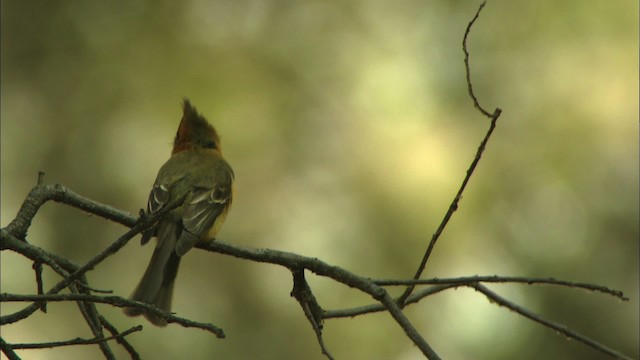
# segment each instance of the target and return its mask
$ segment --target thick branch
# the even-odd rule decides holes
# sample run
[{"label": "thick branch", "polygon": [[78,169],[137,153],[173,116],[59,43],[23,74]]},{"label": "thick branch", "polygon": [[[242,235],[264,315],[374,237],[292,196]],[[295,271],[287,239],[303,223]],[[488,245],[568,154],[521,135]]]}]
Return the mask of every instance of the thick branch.
[{"label": "thick branch", "polygon": [[6,355],[9,360],[20,360],[20,358],[14,351],[10,344],[6,343],[4,339],[0,336],[0,350]]},{"label": "thick branch", "polygon": [[283,266],[289,269],[297,269],[304,268],[318,275],[328,277],[346,285],[360,290],[368,294],[381,303],[389,311],[396,321],[419,349],[430,359],[439,359],[438,355],[420,335],[402,312],[398,305],[389,295],[386,290],[363,277],[357,275],[337,266],[330,265],[318,259],[281,251],[269,249],[252,249],[229,244],[218,240],[217,241],[201,242],[196,245],[197,248],[229,255],[240,258]]},{"label": "thick branch", "polygon": [[128,213],[102,204],[78,194],[59,184],[52,185],[40,185],[33,188],[23,203],[15,218],[5,229],[18,238],[25,238],[27,231],[40,207],[50,200],[67,204],[85,211],[130,227],[134,225],[136,221],[135,217]]},{"label": "thick branch", "polygon": [[[72,282],[81,277],[88,271],[92,269],[109,256],[113,254],[123,247],[130,239],[151,226],[166,213],[174,209],[184,201],[184,197],[173,202],[156,214],[147,218],[142,218],[136,222],[134,226],[112,244],[85,264],[58,283],[46,293],[49,294],[55,294],[68,286]],[[39,303],[35,303],[22,310],[11,315],[0,317],[0,325],[17,321],[29,316],[39,308]],[[78,205],[74,201],[79,199],[83,205],[87,199],[80,197],[69,197],[67,200],[75,205]],[[93,209],[99,212],[102,205],[96,202],[91,202],[94,204]],[[1,239],[2,243],[1,247],[5,248],[4,242],[10,237],[4,237],[4,228]]]},{"label": "thick branch", "polygon": [[[438,359],[437,355],[417,332],[390,296],[381,286],[431,284],[443,284],[420,291],[406,299],[405,304],[417,302],[425,297],[447,289],[469,284],[477,281],[498,282],[546,283],[598,291],[624,298],[621,292],[596,285],[570,282],[551,279],[537,279],[512,277],[502,278],[494,276],[447,279],[403,280],[374,280],[356,275],[342,268],[330,265],[320,260],[280,251],[268,249],[251,249],[225,243],[220,241],[198,243],[196,247],[249,260],[280,265],[291,269],[307,269],[321,276],[325,276],[369,294],[379,303],[359,308],[325,311],[322,318],[353,316],[376,311],[389,311],[405,332],[420,349],[431,358]],[[105,257],[126,243],[125,239],[142,230],[138,225],[98,256],[81,268],[65,259],[56,256],[23,241],[8,233],[6,228],[1,230],[1,249],[12,249],[34,260],[40,260],[68,278],[56,286],[64,288],[61,284],[71,281],[72,276],[66,275],[71,272],[77,276],[90,268],[90,265],[99,263],[101,258]],[[90,295],[70,294],[64,295],[66,300],[94,301],[108,303],[118,297],[99,297]],[[97,213],[116,213],[125,214],[124,212],[113,212],[109,206],[93,203],[92,209]],[[35,301],[33,312],[37,309],[36,303],[43,300],[54,301],[55,297],[47,298],[50,294],[39,298],[35,295],[26,299]],[[119,218],[119,222],[135,224],[135,219],[127,214]],[[70,196],[67,202],[73,206],[78,202],[83,203],[86,199],[81,197],[77,198]],[[122,306],[147,306],[140,303],[130,303],[125,299],[119,298]],[[9,323],[17,320],[10,315],[1,318],[0,323]],[[57,186],[48,188],[59,190],[64,187]],[[8,301],[10,297],[5,297],[2,301]],[[176,316],[174,322],[181,323]],[[63,191],[67,194],[74,194],[73,192]]]}]

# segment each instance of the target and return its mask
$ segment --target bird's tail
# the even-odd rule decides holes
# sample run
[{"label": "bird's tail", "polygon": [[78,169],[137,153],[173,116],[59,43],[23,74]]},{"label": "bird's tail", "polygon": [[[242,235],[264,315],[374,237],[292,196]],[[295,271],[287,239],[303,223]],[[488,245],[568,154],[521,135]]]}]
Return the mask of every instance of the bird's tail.
[{"label": "bird's tail", "polygon": [[[140,282],[134,291],[130,298],[132,300],[147,303],[167,312],[171,311],[172,298],[174,285],[180,261],[180,257],[175,253],[176,237],[175,224],[162,224],[158,230],[158,242],[155,249],[149,264]],[[164,326],[167,324],[166,320],[143,310],[138,308],[125,308],[124,311],[127,316],[136,316],[143,315],[153,324],[159,326]]]}]

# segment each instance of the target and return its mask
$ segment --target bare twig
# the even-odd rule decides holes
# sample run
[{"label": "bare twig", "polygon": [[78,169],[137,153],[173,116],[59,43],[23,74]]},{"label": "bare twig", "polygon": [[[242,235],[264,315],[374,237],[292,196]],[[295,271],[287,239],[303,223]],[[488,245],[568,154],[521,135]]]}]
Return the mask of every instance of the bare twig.
[{"label": "bare twig", "polygon": [[[39,294],[43,294],[44,293],[42,276],[42,269],[43,271],[42,262],[38,260],[33,262],[34,263],[32,267],[34,269],[35,273],[37,289],[37,293]],[[44,313],[48,312],[47,311],[46,304],[42,304],[40,308],[40,310]]]},{"label": "bare twig", "polygon": [[[13,236],[6,231],[6,229],[2,229],[0,238],[3,250],[7,249],[15,251],[32,260],[49,265],[53,269],[65,279],[71,273],[77,270],[79,266],[70,261],[32,245]],[[94,304],[78,302],[78,305],[93,334],[97,338],[103,337],[101,326],[97,320],[98,316]],[[20,312],[0,317],[0,323],[11,323],[26,315],[27,316],[37,308],[35,304]],[[77,281],[70,284],[69,288],[75,293],[79,293],[80,288],[85,292],[89,290],[77,286],[86,284],[86,279],[83,274]],[[114,359],[113,355],[105,342],[100,344],[101,350],[107,359]]]},{"label": "bare twig", "polygon": [[[536,322],[559,332],[569,338],[576,339],[590,347],[611,356],[620,359],[629,359],[631,358],[614,350],[600,343],[564,326],[545,319],[540,316],[505,299],[490,290],[482,284],[470,282],[456,281],[458,279],[440,279],[450,284],[446,285],[438,285],[418,291],[411,295],[407,300],[407,304],[415,303],[419,302],[422,298],[433,295],[448,289],[456,288],[462,286],[473,288],[482,293],[492,302],[510,309]],[[335,318],[351,317],[374,312],[385,311],[386,309],[379,304],[371,304],[369,305],[347,309],[329,310],[324,313],[324,319]],[[551,284],[585,289],[593,291],[599,291],[613,296],[620,297],[615,294],[618,291],[602,291],[599,286],[546,279],[529,279],[533,283]],[[381,283],[387,283],[396,285],[404,285],[413,281],[381,281]],[[433,280],[420,280],[419,283],[439,283]],[[513,282],[527,283],[524,278],[517,282],[518,278],[512,278]],[[493,277],[487,277],[487,282],[491,282]],[[481,279],[484,277],[476,277]]]},{"label": "bare twig", "polygon": [[[123,337],[119,337],[115,339],[130,355],[132,360],[140,360],[141,358],[137,352],[129,342]],[[119,334],[118,330],[107,320],[102,316],[100,316],[100,321],[103,327],[106,329],[114,336]]]},{"label": "bare twig", "polygon": [[[467,185],[486,147],[486,145],[496,126],[497,120],[502,111],[498,108],[491,114],[487,113],[479,104],[473,92],[472,88],[468,58],[469,56],[466,41],[472,26],[478,17],[486,2],[483,2],[480,6],[471,22],[469,23],[463,39],[463,50],[465,54],[465,61],[466,75],[469,93],[473,100],[476,107],[485,115],[491,118],[490,126],[476,153],[474,158],[458,191],[448,209],[442,221],[433,235],[413,278],[418,280],[424,271],[428,260],[434,248],[437,241],[444,230],[453,214],[458,208],[458,204]],[[408,297],[409,297],[414,289],[415,285],[409,285],[398,299],[398,303],[402,306],[404,306]]]},{"label": "bare twig", "polygon": [[[375,303],[373,304],[350,308],[342,309],[328,310],[324,311],[324,319],[349,317],[349,318],[370,313],[384,311],[387,309],[381,304]],[[436,294],[445,290],[459,287],[464,285],[439,285],[417,291],[410,295],[406,300],[405,305],[408,305],[416,303],[426,297]]]},{"label": "bare twig", "polygon": [[[327,311],[323,311],[323,318],[329,318],[351,316],[377,311],[389,311],[404,330],[414,341],[421,342],[421,338],[399,309],[393,309],[394,300],[389,297],[385,299],[386,292],[382,293],[376,288],[380,285],[433,284],[447,284],[432,287],[418,292],[406,300],[406,304],[417,302],[425,297],[447,289],[463,285],[468,287],[470,282],[478,281],[495,282],[507,281],[529,283],[544,283],[583,288],[588,290],[605,292],[618,297],[623,296],[620,292],[596,285],[576,283],[550,279],[546,279],[485,277],[474,277],[450,279],[402,280],[373,280],[357,276],[341,268],[329,265],[317,259],[304,257],[295,254],[266,249],[249,249],[227,244],[221,241],[210,242],[196,244],[200,248],[251,260],[276,264],[292,269],[307,269],[319,275],[329,277],[349,286],[357,288],[372,295],[379,303],[358,308]],[[9,234],[3,228],[2,233],[2,248],[17,251],[31,258],[46,258],[54,266],[58,266],[58,272],[69,273],[57,264],[62,263],[66,269],[73,265],[58,258],[34,246],[19,240]],[[95,299],[76,295],[76,300],[91,301]],[[421,344],[421,349],[431,349],[428,345]],[[129,304],[126,306],[145,306],[145,304]],[[431,353],[431,358],[437,358],[436,353]],[[423,350],[428,353],[433,350]],[[73,271],[78,271],[76,266]],[[33,300],[38,301],[34,296]]]},{"label": "bare twig", "polygon": [[577,333],[569,329],[565,326],[545,319],[527,309],[520,306],[502,297],[481,284],[477,284],[472,287],[486,296],[490,302],[507,308],[531,320],[551,329],[568,338],[574,339],[600,352],[617,359],[623,359],[632,360],[632,358],[595,341],[583,335]]},{"label": "bare twig", "polygon": [[483,108],[479,103],[474,93],[470,74],[469,55],[467,48],[467,39],[473,25],[478,18],[482,10],[486,4],[486,1],[483,1],[480,5],[476,13],[471,21],[469,22],[464,34],[462,45],[463,51],[465,55],[464,60],[465,67],[466,73],[466,80],[468,88],[468,92],[474,103],[474,107],[487,117],[492,117],[492,115]]},{"label": "bare twig", "polygon": [[[40,206],[48,200],[55,200],[126,225],[133,226],[128,232],[106,249],[70,275],[51,289],[47,294],[54,294],[67,286],[70,282],[96,265],[126,244],[130,238],[152,225],[154,221],[165,213],[161,212],[144,221],[138,221],[129,214],[83,197],[60,185],[47,186],[38,186],[31,191],[20,210],[16,219],[7,228],[2,230],[2,243],[9,239],[5,232],[19,238],[15,233],[24,234]],[[258,250],[257,254],[253,250],[241,249],[250,253],[254,260],[265,262],[272,260],[290,269],[305,268],[325,276],[329,274],[341,279],[347,285],[361,289],[379,301],[386,301],[389,296],[384,289],[367,281],[363,278],[334,266],[329,265],[316,259],[301,257],[290,253],[278,252],[274,250]],[[425,355],[432,359],[439,358],[435,352],[417,332],[395,304],[386,303],[386,306],[399,324]],[[37,303],[32,305],[14,314],[0,317],[0,324],[12,323],[28,316],[37,308]],[[222,242],[209,242],[210,247],[199,243],[200,248],[216,251],[216,246],[220,252],[225,249],[235,251],[233,246],[222,247]],[[167,208],[168,212],[176,206]],[[2,248],[7,247],[3,243]],[[298,263],[304,264],[299,267]]]},{"label": "bare twig", "polygon": [[10,344],[6,343],[4,339],[0,336],[0,350],[6,355],[9,360],[20,360],[20,358],[14,351]]},{"label": "bare twig", "polygon": [[453,278],[415,279],[408,280],[396,279],[372,279],[371,281],[380,286],[422,285],[436,285],[440,284],[455,285],[468,285],[480,282],[501,283],[514,283],[537,284],[559,285],[567,287],[579,288],[591,291],[607,294],[615,297],[624,301],[629,301],[622,291],[595,284],[558,280],[554,278],[505,277],[494,275],[489,276],[476,276]]},{"label": "bare twig", "polygon": [[[326,311],[321,315],[324,319],[357,315],[378,311],[388,311],[417,346],[430,358],[437,359],[437,355],[417,332],[399,308],[396,303],[380,285],[433,284],[441,284],[417,292],[405,300],[405,304],[415,303],[426,297],[447,289],[463,286],[468,286],[475,281],[496,282],[548,283],[603,292],[623,298],[622,293],[598,285],[569,282],[551,279],[539,279],[510,277],[502,278],[493,276],[446,279],[408,280],[374,280],[358,276],[339,267],[327,264],[317,259],[269,249],[250,249],[228,244],[220,241],[198,243],[196,247],[206,250],[255,261],[276,264],[292,269],[307,269],[321,276],[325,276],[370,294],[379,303],[358,308]],[[34,260],[45,259],[44,263],[51,266],[68,279],[70,274],[78,273],[81,268],[63,258],[58,257],[23,241],[8,233],[6,229],[2,229],[2,249],[12,249]],[[102,297],[84,294],[53,295],[49,294],[38,298],[36,294],[22,300],[25,301],[55,301],[50,296],[64,296],[66,300],[83,301],[86,305],[97,301],[111,304],[119,298],[121,306],[140,306],[153,312],[155,308],[142,303],[133,303],[126,299],[114,297]],[[123,216],[118,220],[125,223],[135,223],[134,217]],[[94,203],[96,212],[103,212],[102,204]],[[3,323],[13,322],[9,315],[1,318]],[[189,324],[182,326],[197,327],[199,323]],[[137,358],[135,351],[130,351],[133,359]],[[9,301],[9,294],[0,301]],[[159,316],[166,316],[169,321],[172,317],[163,313]],[[73,207],[74,200],[68,200]],[[180,323],[177,317],[174,322]]]},{"label": "bare twig", "polygon": [[322,337],[323,321],[323,312],[305,278],[304,269],[292,269],[293,281],[294,285],[290,295],[296,299],[300,305],[306,317],[311,325],[323,353],[328,359],[332,360],[334,359],[325,344]]},{"label": "bare twig", "polygon": [[45,173],[43,171],[39,171],[38,173],[37,184],[38,186],[42,185],[44,181]]},{"label": "bare twig", "polygon": [[[36,281],[38,289],[38,294],[43,294],[42,269],[42,264],[44,260],[51,268],[64,278],[72,271],[76,271],[78,267],[66,261],[66,259],[53,260],[54,256],[51,254],[47,254],[43,251],[35,251],[41,256],[30,256],[34,261],[34,269],[36,273]],[[98,314],[94,303],[90,303],[76,302],[86,322],[96,339],[104,338],[101,325],[98,320]],[[116,359],[106,341],[99,341],[98,346],[107,360]],[[87,282],[83,273],[73,282],[69,284],[69,289],[74,293],[81,293],[76,286]],[[44,172],[39,172],[37,182],[36,188],[43,188]],[[5,249],[5,235],[11,236],[2,228],[2,249]],[[34,308],[37,304],[33,304],[29,309],[21,314],[32,313]],[[41,303],[39,307],[42,311],[46,312],[46,303]],[[23,209],[38,209],[39,206],[25,207],[23,202]],[[65,263],[66,267],[64,270],[59,266],[59,262]],[[22,245],[18,240],[16,246],[24,245],[27,241],[22,241]],[[31,224],[31,219],[25,219],[24,223]],[[28,215],[28,212],[23,212],[22,215]],[[87,291],[85,286],[82,291]],[[28,203],[29,196],[25,202]],[[25,231],[27,229],[19,229]]]},{"label": "bare twig", "polygon": [[17,238],[24,239],[26,235],[27,230],[40,207],[50,200],[70,205],[74,207],[95,215],[120,223],[131,228],[138,220],[129,213],[102,204],[80,195],[59,184],[41,185],[37,186],[32,189],[23,203],[15,218],[5,229]]},{"label": "bare twig", "polygon": [[[85,273],[93,268],[109,256],[113,254],[123,247],[129,240],[141,232],[152,226],[158,219],[168,212],[174,209],[184,201],[184,197],[173,202],[168,206],[152,216],[140,220],[127,232],[112,244],[74,272],[58,283],[46,293],[49,294],[55,294],[66,287]],[[17,321],[29,316],[38,309],[39,304],[35,303],[11,315],[0,317],[0,325]],[[91,201],[93,209],[99,212],[101,208],[101,204]],[[5,242],[4,229],[2,230],[2,241]],[[73,202],[74,198],[66,199]],[[78,198],[87,199],[78,195]],[[73,205],[78,205],[75,201]],[[25,203],[29,202],[25,199]],[[2,244],[2,248],[6,247]]]},{"label": "bare twig", "polygon": [[63,341],[54,342],[32,343],[11,344],[12,349],[38,349],[60,347],[65,346],[82,345],[86,345],[97,344],[105,341],[123,338],[124,337],[134,332],[141,331],[143,327],[142,325],[138,325],[127,330],[117,335],[105,338],[99,338],[85,339],[79,338]]},{"label": "bare twig", "polygon": [[[104,335],[101,324],[99,320],[99,315],[95,303],[91,302],[76,301],[77,304],[87,324],[94,335],[94,339],[103,339]],[[115,356],[111,350],[107,342],[103,340],[97,342],[102,352],[106,359],[111,359],[115,360]],[[69,288],[73,294],[81,294],[79,293],[89,294],[88,290],[83,288],[79,288],[75,282],[70,284]],[[83,274],[83,278],[86,283],[86,279]]]},{"label": "bare twig", "polygon": [[[180,205],[183,199],[171,204],[159,213],[151,217],[136,218],[130,214],[83,197],[60,185],[43,185],[44,173],[39,173],[37,186],[33,188],[23,203],[15,219],[6,228],[1,229],[0,250],[13,250],[33,260],[39,294],[32,295],[0,294],[0,302],[19,301],[34,303],[16,313],[0,317],[0,324],[7,324],[26,318],[49,301],[76,301],[95,337],[91,339],[76,339],[67,341],[32,344],[9,344],[0,338],[3,353],[10,359],[19,359],[13,348],[38,348],[73,345],[99,344],[103,353],[108,360],[114,358],[106,341],[114,339],[123,346],[133,359],[141,358],[124,337],[143,328],[138,326],[121,333],[96,311],[96,302],[121,307],[136,307],[182,326],[200,328],[213,333],[220,338],[224,337],[223,331],[211,324],[201,323],[178,317],[145,303],[137,302],[115,296],[98,296],[90,294],[91,289],[86,280],[85,273],[119,250],[133,237],[151,226],[167,212]],[[403,307],[445,290],[464,286],[471,287],[482,293],[492,302],[510,309],[532,320],[577,340],[608,355],[624,359],[628,357],[558,324],[549,321],[495,294],[480,282],[509,282],[533,284],[550,284],[578,288],[605,293],[626,300],[622,292],[597,285],[549,279],[514,277],[480,276],[446,279],[420,279],[435,245],[451,218],[496,126],[501,110],[497,107],[491,115],[479,103],[473,91],[467,46],[467,38],[485,3],[483,2],[468,25],[462,43],[468,91],[476,108],[484,115],[491,118],[490,126],[480,145],[461,185],[442,221],[433,235],[414,277],[410,280],[376,280],[359,276],[340,267],[328,264],[318,259],[270,249],[253,249],[232,245],[219,241],[197,243],[198,248],[249,260],[279,265],[288,268],[294,276],[294,287],[292,294],[298,301],[311,324],[324,354],[332,359],[322,339],[322,324],[324,319],[359,315],[379,311],[387,311],[410,339],[429,359],[439,359],[437,354],[417,331],[402,311]],[[63,203],[132,228],[107,248],[83,265],[79,266],[25,242],[27,231],[40,207],[49,200]],[[323,311],[304,278],[304,270],[329,278],[370,295],[378,303],[354,308]],[[64,278],[45,294],[41,279],[42,264],[46,264]],[[382,286],[407,286],[402,295],[394,300]],[[416,285],[433,285],[427,288],[412,293]],[[72,294],[57,294],[68,286]],[[102,327],[113,335],[104,338]]]},{"label": "bare twig", "polygon": [[176,323],[184,327],[193,328],[197,328],[211,332],[219,338],[225,338],[223,330],[211,324],[198,322],[176,316],[170,313],[165,312],[151,305],[144,303],[131,300],[116,296],[101,296],[82,294],[56,294],[34,295],[23,295],[3,293],[0,296],[0,302],[24,302],[28,301],[41,302],[80,301],[95,303],[101,303],[108,304],[119,307],[130,307],[139,308],[154,315],[164,319],[168,322],[172,323]]},{"label": "bare twig", "polygon": [[337,266],[330,265],[316,258],[307,257],[287,252],[269,249],[252,249],[226,243],[220,240],[197,243],[196,247],[204,250],[216,252],[254,261],[275,264],[291,269],[304,268],[318,275],[328,277],[346,285],[360,290],[368,294],[383,305],[417,347],[430,359],[440,359],[431,346],[419,334],[403,313],[397,304],[389,295],[386,290],[362,277]]}]

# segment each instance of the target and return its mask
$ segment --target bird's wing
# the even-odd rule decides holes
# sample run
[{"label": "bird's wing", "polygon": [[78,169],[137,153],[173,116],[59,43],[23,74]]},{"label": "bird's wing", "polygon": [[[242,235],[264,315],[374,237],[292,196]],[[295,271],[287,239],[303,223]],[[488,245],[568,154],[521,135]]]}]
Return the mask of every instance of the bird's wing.
[{"label": "bird's wing", "polygon": [[205,238],[212,235],[214,236],[221,224],[216,222],[223,221],[229,206],[232,200],[231,180],[218,183],[212,188],[196,187],[187,198],[183,206],[182,220],[183,232],[178,241],[176,248],[176,252],[179,256],[183,255],[195,245],[200,238]]},{"label": "bird's wing", "polygon": [[[147,214],[150,215],[154,214],[161,210],[168,202],[170,198],[170,187],[165,184],[155,184],[150,193],[147,206]],[[158,225],[154,225],[154,226],[150,228],[143,232],[141,242],[142,245],[146,244],[155,234]]]}]

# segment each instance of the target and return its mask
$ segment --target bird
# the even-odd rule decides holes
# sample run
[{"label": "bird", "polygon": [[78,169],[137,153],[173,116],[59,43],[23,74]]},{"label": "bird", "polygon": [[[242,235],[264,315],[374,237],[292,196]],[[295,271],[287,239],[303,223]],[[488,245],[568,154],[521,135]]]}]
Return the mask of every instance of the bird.
[{"label": "bird", "polygon": [[[173,291],[179,265],[184,255],[199,241],[212,241],[218,233],[225,220],[232,203],[234,191],[234,172],[222,155],[220,138],[214,127],[200,114],[187,98],[183,98],[183,114],[174,141],[170,158],[163,164],[158,173],[147,203],[147,215],[153,216],[172,203],[184,198],[181,205],[161,216],[155,225],[142,233],[141,245],[148,243],[152,237],[157,237],[157,242],[149,264],[141,280],[130,297],[131,300],[150,304],[166,312],[171,312]],[[138,307],[128,307],[123,310],[127,316],[144,315],[153,325],[166,326],[166,319]]]}]

